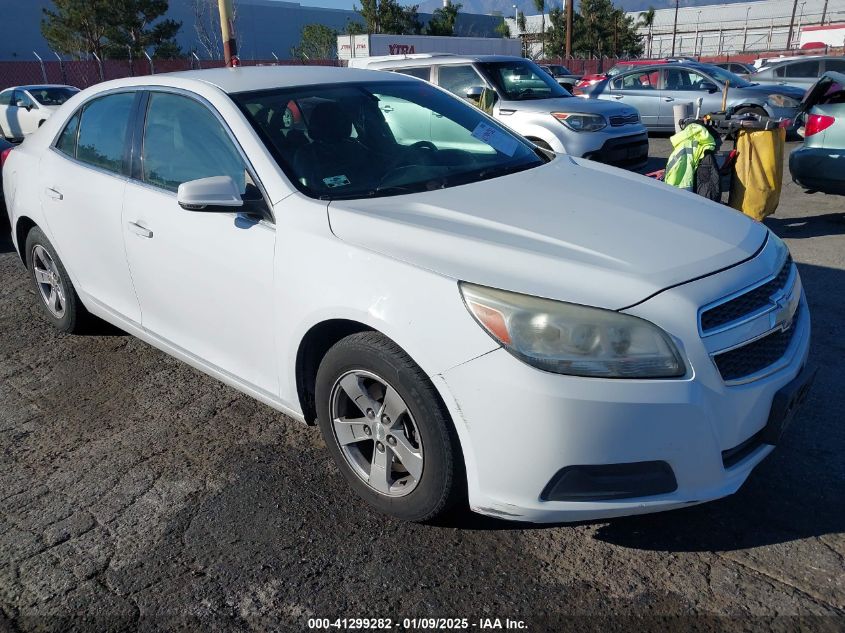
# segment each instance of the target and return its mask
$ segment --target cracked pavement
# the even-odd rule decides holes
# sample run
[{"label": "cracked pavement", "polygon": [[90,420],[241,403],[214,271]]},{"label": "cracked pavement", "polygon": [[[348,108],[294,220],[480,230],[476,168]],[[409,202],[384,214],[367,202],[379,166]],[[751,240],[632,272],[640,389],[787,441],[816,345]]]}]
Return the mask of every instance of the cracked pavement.
[{"label": "cracked pavement", "polygon": [[[306,630],[308,617],[504,617],[524,619],[532,631],[581,629],[618,630],[655,623],[655,630],[843,630],[845,622],[845,431],[843,427],[845,356],[843,309],[845,293],[845,198],[806,194],[787,182],[778,214],[767,223],[788,242],[802,274],[814,321],[813,358],[822,368],[805,408],[775,452],[759,466],[739,493],[721,501],[662,514],[569,526],[514,525],[457,512],[445,526],[403,524],[375,514],[349,492],[325,450],[317,429],[304,427],[127,335],[75,336],[56,334],[40,316],[34,293],[4,231],[0,247],[0,631]],[[668,154],[667,138],[652,139],[652,156]]]}]

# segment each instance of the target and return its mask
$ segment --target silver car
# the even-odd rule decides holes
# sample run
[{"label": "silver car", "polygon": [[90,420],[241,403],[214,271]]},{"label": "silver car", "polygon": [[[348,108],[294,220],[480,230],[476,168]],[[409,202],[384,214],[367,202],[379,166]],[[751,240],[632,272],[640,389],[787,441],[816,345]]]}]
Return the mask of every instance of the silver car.
[{"label": "silver car", "polygon": [[[611,104],[574,97],[533,61],[517,57],[488,55],[468,56],[440,55],[416,55],[404,57],[396,56],[374,57],[349,61],[352,66],[403,73],[431,82],[462,98],[477,99],[484,88],[494,91],[495,99],[491,115],[541,148],[586,158],[617,166],[635,169],[645,164],[648,157],[648,138],[637,111],[626,104]],[[397,116],[397,104],[389,104],[391,116]],[[438,121],[433,120],[431,131],[434,136]]]},{"label": "silver car", "polygon": [[750,82],[721,68],[711,65],[684,62],[635,67],[584,89],[585,95],[592,99],[608,100],[629,105],[637,109],[647,130],[662,131],[673,130],[675,125],[673,105],[684,102],[696,104],[698,99],[702,99],[702,114],[717,112],[722,109],[723,90],[726,82],[730,82],[726,111],[738,114],[749,112],[772,118],[795,119],[804,91],[796,87],[763,85]]},{"label": "silver car", "polygon": [[841,56],[836,57],[830,56],[810,56],[801,58],[795,58],[782,61],[770,60],[752,76],[749,80],[763,84],[788,85],[801,87],[805,90],[814,84],[823,73],[832,71],[841,73],[845,72],[845,59]]}]

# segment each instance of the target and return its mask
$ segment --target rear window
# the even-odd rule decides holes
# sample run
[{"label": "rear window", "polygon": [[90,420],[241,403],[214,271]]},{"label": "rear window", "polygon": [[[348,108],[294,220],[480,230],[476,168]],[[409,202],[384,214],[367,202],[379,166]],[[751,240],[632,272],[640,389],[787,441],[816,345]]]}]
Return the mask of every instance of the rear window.
[{"label": "rear window", "polygon": [[76,158],[81,161],[97,167],[118,173],[123,172],[123,160],[132,108],[135,97],[135,92],[125,92],[106,96],[89,102],[82,112]]}]

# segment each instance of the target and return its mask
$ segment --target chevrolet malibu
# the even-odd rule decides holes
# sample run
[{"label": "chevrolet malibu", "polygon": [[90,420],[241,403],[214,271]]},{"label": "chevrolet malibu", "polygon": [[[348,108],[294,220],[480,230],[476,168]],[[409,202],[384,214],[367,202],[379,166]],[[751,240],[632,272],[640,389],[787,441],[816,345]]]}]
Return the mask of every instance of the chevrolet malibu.
[{"label": "chevrolet malibu", "polygon": [[[381,511],[406,520],[429,520],[462,503],[483,514],[525,521],[571,521],[665,510],[731,495],[777,443],[814,377],[807,363],[811,323],[800,278],[785,245],[763,225],[722,206],[616,168],[538,149],[475,108],[436,87],[398,74],[347,69],[265,67],[209,70],[105,82],[76,95],[8,157],[2,174],[14,240],[46,319],[64,332],[80,332],[103,319],[301,422],[319,425],[331,455],[352,490]],[[380,105],[386,101],[416,110],[422,123],[413,130],[391,126]],[[418,136],[433,115],[442,120],[426,139]]]}]

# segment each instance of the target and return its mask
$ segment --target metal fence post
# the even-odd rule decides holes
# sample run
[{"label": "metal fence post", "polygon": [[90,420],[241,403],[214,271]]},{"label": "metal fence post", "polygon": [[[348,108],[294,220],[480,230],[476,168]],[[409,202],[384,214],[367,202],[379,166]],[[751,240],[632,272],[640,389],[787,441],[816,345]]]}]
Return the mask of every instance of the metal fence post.
[{"label": "metal fence post", "polygon": [[198,69],[202,69],[201,62],[201,61],[196,52],[192,52],[192,57],[191,64],[193,69],[193,59],[196,59]]},{"label": "metal fence post", "polygon": [[48,83],[46,71],[43,60],[37,53],[38,52],[33,51],[33,53],[38,60],[40,65],[43,81],[46,85]]},{"label": "metal fence post", "polygon": [[146,50],[145,52],[144,50],[144,54],[147,59],[149,63],[150,69],[150,74],[155,74],[155,70],[153,61],[151,57]]},{"label": "metal fence post", "polygon": [[104,72],[102,62],[100,58],[95,54],[97,53],[92,52],[92,55],[96,61],[97,62],[100,80],[101,82],[105,80],[104,77]]},{"label": "metal fence post", "polygon": [[62,84],[66,84],[68,83],[67,79],[66,72],[63,61],[59,54],[54,51],[52,51],[59,63],[60,72]]}]

